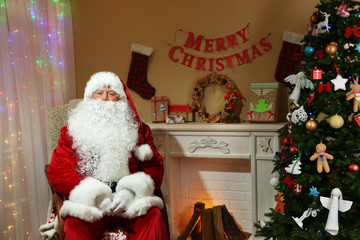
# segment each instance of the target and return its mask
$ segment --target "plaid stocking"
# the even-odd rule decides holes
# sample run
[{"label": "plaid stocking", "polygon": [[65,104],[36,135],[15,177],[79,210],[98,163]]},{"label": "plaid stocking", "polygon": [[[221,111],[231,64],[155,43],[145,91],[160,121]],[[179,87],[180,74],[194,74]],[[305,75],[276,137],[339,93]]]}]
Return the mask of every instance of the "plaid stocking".
[{"label": "plaid stocking", "polygon": [[290,75],[295,73],[296,69],[300,63],[301,58],[300,53],[301,55],[301,47],[300,42],[305,37],[301,34],[290,32],[284,32],[283,39],[283,43],[278,62],[275,75],[275,79],[284,84],[291,87],[290,83],[284,81],[285,78]]},{"label": "plaid stocking", "polygon": [[132,54],[132,58],[128,76],[127,83],[127,87],[139,94],[142,98],[147,99],[151,99],[151,97],[155,95],[156,89],[149,84],[147,80],[147,66],[148,58],[152,53],[154,49],[153,48],[138,44],[132,44],[131,46]]}]

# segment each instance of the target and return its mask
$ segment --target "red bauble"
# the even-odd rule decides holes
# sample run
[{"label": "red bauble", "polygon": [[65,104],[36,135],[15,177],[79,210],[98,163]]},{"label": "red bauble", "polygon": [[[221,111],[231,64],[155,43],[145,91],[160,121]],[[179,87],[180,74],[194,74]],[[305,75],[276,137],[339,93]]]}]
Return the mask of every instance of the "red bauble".
[{"label": "red bauble", "polygon": [[290,145],[290,140],[286,137],[282,137],[281,140],[281,144],[282,146],[286,146]]},{"label": "red bauble", "polygon": [[297,147],[293,146],[291,146],[289,152],[293,155],[297,155],[298,154],[298,150]]},{"label": "red bauble", "polygon": [[318,13],[314,13],[310,18],[311,23],[313,24],[317,24],[319,20],[319,14]]},{"label": "red bauble", "polygon": [[349,171],[354,172],[358,172],[359,170],[359,165],[357,164],[351,164],[349,167]]}]

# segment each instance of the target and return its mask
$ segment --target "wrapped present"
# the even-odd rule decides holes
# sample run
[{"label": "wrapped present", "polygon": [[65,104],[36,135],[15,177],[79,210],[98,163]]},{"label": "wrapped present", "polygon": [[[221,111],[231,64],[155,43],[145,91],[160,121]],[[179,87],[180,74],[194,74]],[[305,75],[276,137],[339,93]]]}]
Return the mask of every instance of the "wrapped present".
[{"label": "wrapped present", "polygon": [[177,114],[170,114],[172,115],[168,115],[166,118],[166,123],[169,124],[174,124],[185,123],[185,117],[181,116],[183,115]]},{"label": "wrapped present", "polygon": [[151,98],[152,119],[152,122],[165,122],[166,120],[166,116],[170,115],[169,114],[168,108],[169,104],[169,101],[167,97],[165,96],[156,96]]},{"label": "wrapped present", "polygon": [[187,122],[192,122],[194,121],[194,117],[193,110],[192,106],[186,105],[170,105],[169,108],[169,115],[179,114],[184,117],[186,123]]},{"label": "wrapped present", "polygon": [[356,127],[360,127],[360,114],[356,114],[355,116],[354,114],[353,121],[353,122]]},{"label": "wrapped present", "polygon": [[247,120],[250,122],[276,122],[278,118],[278,104],[277,104],[279,96],[279,92],[278,83],[252,83],[250,91],[250,99],[249,97],[250,103],[249,112],[247,112]]}]

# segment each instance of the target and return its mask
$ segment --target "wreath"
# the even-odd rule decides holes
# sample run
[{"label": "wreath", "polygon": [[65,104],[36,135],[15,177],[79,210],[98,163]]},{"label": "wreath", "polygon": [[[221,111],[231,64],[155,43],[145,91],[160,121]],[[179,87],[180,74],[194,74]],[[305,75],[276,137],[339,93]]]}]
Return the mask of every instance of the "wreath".
[{"label": "wreath", "polygon": [[[237,91],[234,82],[230,78],[225,75],[216,73],[212,73],[207,76],[203,77],[196,81],[194,90],[192,106],[197,113],[198,111],[198,115],[203,122],[208,123],[217,123],[221,122],[230,123],[238,123],[241,121],[239,115],[238,117],[237,109],[241,102],[242,97]],[[217,113],[209,114],[206,109],[205,105],[203,104],[205,88],[212,84],[216,84],[221,85],[225,87],[226,93],[225,97],[226,103],[222,111]]]}]

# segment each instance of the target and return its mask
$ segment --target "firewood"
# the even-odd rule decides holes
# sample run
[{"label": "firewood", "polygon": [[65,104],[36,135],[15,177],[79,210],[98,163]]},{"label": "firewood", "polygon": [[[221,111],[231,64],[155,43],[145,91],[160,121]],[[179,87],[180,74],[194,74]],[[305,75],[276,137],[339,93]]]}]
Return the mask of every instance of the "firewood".
[{"label": "firewood", "polygon": [[244,240],[248,239],[251,235],[250,233],[246,233],[242,231],[241,227],[237,224],[233,216],[228,212],[227,208],[223,205],[222,208],[222,210],[223,224],[225,232],[229,240]]},{"label": "firewood", "polygon": [[217,206],[213,207],[213,219],[214,231],[214,235],[216,240],[223,240],[225,239],[224,232],[224,227],[222,215],[222,207],[223,209],[224,205],[219,205],[221,206]]},{"label": "firewood", "polygon": [[[204,209],[201,215],[201,239],[204,240],[216,240],[215,237],[214,229],[213,214],[213,209]],[[223,240],[222,238],[221,240]]]},{"label": "firewood", "polygon": [[[197,202],[194,206],[194,212],[192,216],[184,230],[180,235],[178,238],[178,240],[186,240],[193,232],[195,228],[198,224],[199,223],[202,211],[205,209],[205,204],[200,202]],[[195,240],[196,237],[192,236],[192,239]]]}]

